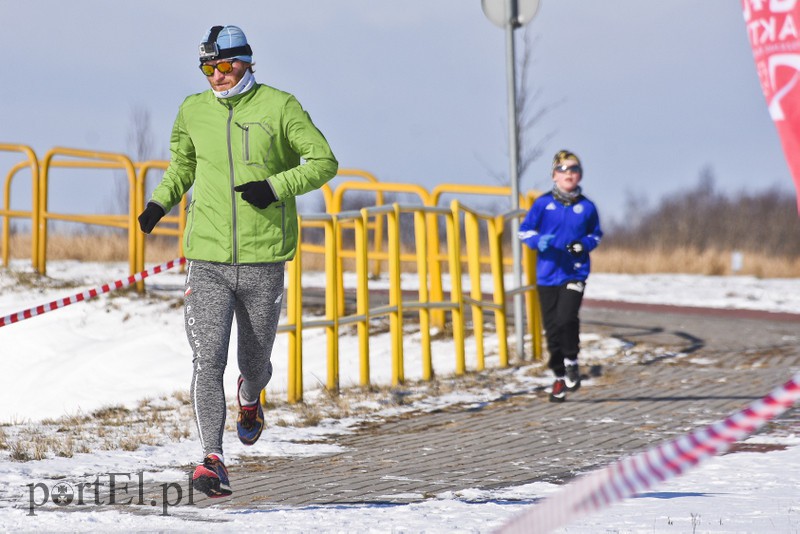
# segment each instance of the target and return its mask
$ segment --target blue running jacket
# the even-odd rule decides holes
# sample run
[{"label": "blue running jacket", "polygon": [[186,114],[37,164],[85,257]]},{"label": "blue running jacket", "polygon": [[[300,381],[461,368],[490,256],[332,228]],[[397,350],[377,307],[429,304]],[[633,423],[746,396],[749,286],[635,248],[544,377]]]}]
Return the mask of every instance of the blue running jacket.
[{"label": "blue running jacket", "polygon": [[[600,225],[598,213],[594,203],[581,195],[574,204],[565,205],[554,198],[553,193],[546,193],[535,200],[533,205],[520,226],[518,236],[521,241],[537,252],[537,285],[558,286],[568,281],[579,280],[586,281],[590,272],[590,263],[589,252],[597,247],[603,235]],[[577,257],[573,256],[567,249],[567,245],[577,240],[583,244],[584,252]],[[549,234],[556,236],[550,242],[550,246],[543,252],[538,252],[540,236]]]}]

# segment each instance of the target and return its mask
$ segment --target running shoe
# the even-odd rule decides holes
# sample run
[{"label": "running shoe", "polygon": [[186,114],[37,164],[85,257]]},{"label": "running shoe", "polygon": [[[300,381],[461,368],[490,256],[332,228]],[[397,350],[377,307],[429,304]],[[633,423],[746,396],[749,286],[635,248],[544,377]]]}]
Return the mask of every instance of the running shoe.
[{"label": "running shoe", "polygon": [[228,496],[232,494],[227,470],[222,461],[215,454],[209,454],[204,460],[202,464],[198,465],[193,474],[192,482],[194,489],[205,494],[211,498],[216,498]]},{"label": "running shoe", "polygon": [[573,365],[566,365],[566,376],[564,377],[565,385],[568,391],[575,391],[579,389],[581,385],[581,379],[579,370],[579,366],[577,364]]},{"label": "running shoe", "polygon": [[243,383],[243,378],[240,376],[238,380],[237,389],[237,401],[239,404],[239,411],[237,421],[237,430],[238,436],[241,442],[246,445],[253,445],[259,438],[264,427],[264,417],[262,408],[259,401],[252,405],[242,405],[239,396],[239,391]]},{"label": "running shoe", "polygon": [[549,398],[550,402],[563,402],[566,398],[566,393],[567,389],[565,383],[564,377],[558,377],[554,382],[552,388],[551,393]]}]

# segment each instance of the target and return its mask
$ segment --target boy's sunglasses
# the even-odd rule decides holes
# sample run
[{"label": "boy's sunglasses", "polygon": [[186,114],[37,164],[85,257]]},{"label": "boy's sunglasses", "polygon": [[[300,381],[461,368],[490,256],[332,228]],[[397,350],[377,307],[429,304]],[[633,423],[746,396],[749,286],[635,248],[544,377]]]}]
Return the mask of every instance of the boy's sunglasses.
[{"label": "boy's sunglasses", "polygon": [[581,173],[582,169],[579,165],[573,165],[569,166],[565,165],[556,166],[554,170],[564,173],[570,172],[577,173]]},{"label": "boy's sunglasses", "polygon": [[233,70],[233,62],[236,60],[225,60],[218,63],[214,65],[210,64],[201,64],[199,67],[205,76],[209,77],[213,75],[216,68],[221,74],[230,74]]}]

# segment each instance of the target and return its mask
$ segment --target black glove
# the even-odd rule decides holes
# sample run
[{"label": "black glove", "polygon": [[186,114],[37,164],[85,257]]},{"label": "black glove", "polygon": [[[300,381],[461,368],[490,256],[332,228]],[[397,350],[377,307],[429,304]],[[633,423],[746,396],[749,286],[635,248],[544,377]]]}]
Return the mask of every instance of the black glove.
[{"label": "black glove", "polygon": [[581,241],[577,240],[572,242],[567,245],[567,249],[572,255],[576,257],[581,255],[585,250],[585,248]]},{"label": "black glove", "polygon": [[277,200],[271,186],[267,180],[261,181],[254,181],[239,185],[234,188],[234,191],[242,193],[242,199],[248,202],[258,208],[264,209]]},{"label": "black glove", "polygon": [[165,214],[164,210],[158,205],[152,202],[149,202],[143,212],[139,215],[138,219],[142,232],[149,234]]}]

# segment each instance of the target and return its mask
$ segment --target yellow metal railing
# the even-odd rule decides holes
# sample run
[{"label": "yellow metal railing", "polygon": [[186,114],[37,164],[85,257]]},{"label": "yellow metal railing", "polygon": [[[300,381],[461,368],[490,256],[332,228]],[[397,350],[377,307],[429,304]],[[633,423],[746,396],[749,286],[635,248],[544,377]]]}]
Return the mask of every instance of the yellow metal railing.
[{"label": "yellow metal railing", "polygon": [[[186,224],[187,195],[184,195],[178,205],[178,214],[174,216],[167,214],[162,218],[159,224],[151,231],[151,235],[163,235],[177,237],[177,257],[183,257],[183,236]],[[153,170],[166,170],[170,162],[163,160],[149,160],[135,164],[137,171],[134,197],[136,202],[135,213],[141,213],[146,203],[146,186],[148,173]],[[145,245],[147,236],[138,230],[134,232],[136,237],[136,273],[144,270],[146,256]],[[144,281],[136,283],[136,289],[140,292],[144,290]]]},{"label": "yellow metal railing", "polygon": [[[511,194],[511,188],[507,186],[494,186],[445,183],[435,186],[430,195],[430,205],[437,206],[445,194],[452,194],[462,198],[466,195],[478,196],[484,199],[488,197],[500,199],[509,199]],[[431,291],[433,299],[441,299],[442,294],[441,275],[441,261],[446,261],[446,254],[442,256],[439,240],[438,228],[434,227],[430,231],[431,249],[431,257],[433,261],[431,265],[431,272],[432,284]],[[532,193],[525,197],[520,196],[520,205],[523,209],[532,205],[531,197]],[[443,315],[435,312],[432,316],[433,323],[439,327],[443,327]],[[485,256],[479,256],[480,263],[486,265],[490,264],[490,259]],[[512,265],[513,258],[504,256],[503,265]],[[467,261],[467,257],[462,257],[462,261]]]},{"label": "yellow metal railing", "polygon": [[[359,344],[359,381],[362,386],[370,386],[369,322],[381,316],[388,316],[391,344],[391,381],[394,386],[405,381],[403,334],[404,314],[414,310],[418,311],[421,338],[422,378],[429,381],[434,375],[431,352],[430,308],[451,309],[456,356],[456,373],[465,373],[463,310],[463,299],[460,288],[460,275],[453,279],[450,302],[431,302],[428,296],[426,215],[433,214],[446,217],[448,232],[448,245],[458,240],[458,227],[453,221],[453,213],[450,209],[421,206],[402,206],[395,203],[331,215],[300,216],[301,228],[313,223],[323,222],[326,229],[325,250],[326,258],[326,320],[297,320],[297,311],[302,309],[302,292],[298,290],[302,284],[297,280],[290,280],[288,294],[287,313],[297,322],[291,327],[294,343],[298,342],[298,323],[304,329],[316,327],[328,328],[328,358],[327,388],[334,391],[339,389],[339,326],[356,323]],[[386,219],[388,245],[384,254],[388,267],[388,304],[375,305],[370,301],[369,278],[367,271],[369,242],[367,228],[380,219]],[[339,303],[346,289],[338,272],[337,249],[338,230],[341,225],[352,225],[355,230],[356,311],[349,315],[339,311]],[[414,258],[417,268],[417,280],[419,300],[405,300],[401,281],[401,265],[402,261],[400,219],[401,213],[413,213],[417,247],[423,253],[404,256]],[[297,384],[296,374],[302,373],[302,365],[298,365],[303,350],[296,347],[289,350],[297,355],[288,365],[294,375],[289,380],[290,384]],[[302,389],[294,387],[289,396],[290,400],[300,400]],[[450,268],[459,273],[459,265],[451,264]],[[298,254],[292,264],[302,260],[302,254]],[[454,254],[450,258],[457,263],[458,257]],[[301,253],[306,245],[301,243]]]},{"label": "yellow metal railing", "polygon": [[[302,331],[309,328],[326,328],[328,341],[327,388],[332,391],[339,390],[339,327],[354,323],[357,328],[359,355],[359,384],[370,386],[370,365],[369,326],[377,317],[388,316],[391,347],[391,383],[396,386],[405,380],[403,321],[409,312],[417,311],[419,322],[422,380],[429,380],[435,376],[431,351],[431,326],[430,315],[433,310],[449,310],[455,350],[455,375],[463,375],[467,370],[465,343],[465,306],[470,306],[475,347],[475,371],[485,369],[485,316],[487,309],[493,313],[498,346],[498,365],[505,367],[509,364],[507,334],[507,302],[516,292],[533,293],[527,302],[535,304],[535,283],[510,291],[505,291],[504,282],[502,235],[509,220],[523,212],[500,215],[490,215],[475,211],[454,200],[449,208],[430,206],[391,204],[331,215],[300,216],[301,239],[300,252],[289,266],[289,284],[287,294],[287,324],[280,327],[290,334],[289,359],[289,402],[302,400]],[[303,318],[302,267],[302,228],[318,226],[325,227],[325,319],[311,320]],[[388,304],[381,305],[370,301],[370,278],[367,274],[368,252],[368,225],[381,218],[386,220],[388,243],[384,253],[388,268]],[[444,217],[450,287],[448,300],[434,300],[430,294],[429,260],[427,256],[431,222],[436,223],[439,217]],[[346,291],[339,267],[339,226],[351,223],[355,230],[354,246],[356,309],[350,316],[339,309]],[[401,253],[401,237],[400,218],[403,213],[413,214],[416,251]],[[412,273],[401,279],[401,262],[415,262],[418,300],[407,299],[409,288],[402,288],[402,280],[408,280]],[[480,244],[485,242],[489,250],[488,261],[492,277],[491,300],[487,300],[483,290]],[[529,325],[541,325],[537,307],[527,307]],[[541,334],[532,329],[535,357],[540,358]],[[466,247],[467,273],[462,275],[462,244]],[[468,295],[462,290],[462,277],[469,284]],[[464,216],[463,237],[459,221]],[[524,258],[529,261],[536,256],[529,254]]]},{"label": "yellow metal railing", "polygon": [[[4,197],[3,208],[0,213],[3,217],[2,238],[2,259],[4,267],[9,265],[10,233],[10,218],[31,218],[31,260],[35,269],[38,264],[38,249],[39,229],[38,225],[39,215],[39,164],[35,152],[27,145],[0,143],[0,151],[20,152],[27,157],[27,161],[20,162],[13,166],[7,175],[4,185]],[[32,207],[30,211],[11,210],[11,184],[16,173],[25,168],[31,168],[32,196],[31,201]]]},{"label": "yellow metal railing", "polygon": [[[375,184],[380,182],[374,174],[362,169],[344,168],[339,168],[336,177],[351,177],[363,179],[368,183]],[[323,195],[325,205],[327,213],[337,213],[342,212],[341,199],[339,199],[339,204],[334,208],[334,192],[330,185],[326,183],[320,189]],[[373,248],[375,252],[379,252],[384,239],[384,226],[383,221],[378,221],[373,224],[369,225],[367,229],[373,231]],[[382,270],[381,259],[374,259],[372,273],[373,276],[379,276]],[[354,223],[350,222],[346,222],[340,226],[339,236],[341,244],[341,232],[345,230],[354,230]],[[375,205],[380,206],[384,204],[384,196],[382,191],[377,191],[376,196]],[[317,247],[311,246],[307,249],[311,252],[323,253],[322,247]],[[343,258],[347,257],[351,258],[354,256],[345,254]]]},{"label": "yellow metal railing", "polygon": [[[424,188],[418,185],[402,183],[370,182],[369,183],[352,181],[348,181],[340,184],[333,193],[329,207],[331,213],[339,213],[342,208],[344,195],[349,192],[356,191],[374,192],[379,195],[386,192],[414,194],[419,197],[423,205],[430,205],[429,194]],[[374,233],[373,251],[368,257],[375,260],[376,269],[372,272],[372,276],[379,276],[381,272],[380,267],[380,260],[388,260],[388,252],[381,250],[382,236],[379,231],[383,226],[380,219],[368,225],[368,229],[373,227]],[[345,259],[355,258],[355,251],[341,249],[343,241],[341,231],[338,231],[338,241],[340,248],[336,251],[339,259],[340,280],[344,270],[343,263]],[[340,313],[344,313],[344,301],[342,295],[338,306]],[[413,261],[413,256],[404,255],[401,261]]]},{"label": "yellow metal railing", "polygon": [[[510,260],[501,245],[512,220],[524,216],[525,209],[498,215],[481,213],[454,199],[448,206],[437,206],[443,194],[494,196],[509,196],[509,187],[442,184],[430,193],[419,185],[378,182],[373,174],[355,169],[342,169],[340,175],[362,177],[365,181],[344,181],[333,191],[327,186],[322,190],[329,213],[299,216],[299,248],[295,259],[288,264],[287,318],[278,331],[289,334],[287,399],[292,403],[303,399],[303,331],[310,328],[324,328],[327,340],[327,389],[339,391],[339,330],[342,325],[355,324],[359,341],[359,384],[370,386],[370,323],[380,317],[389,316],[393,386],[405,381],[403,321],[415,311],[419,322],[423,380],[430,380],[436,373],[431,352],[431,331],[444,326],[445,313],[449,313],[454,344],[455,374],[467,372],[465,341],[465,308],[469,308],[475,345],[473,370],[485,369],[485,326],[488,312],[493,314],[498,341],[498,364],[504,368],[509,362],[507,336],[507,304],[517,292],[526,296],[526,314],[535,358],[541,358],[541,324],[535,280],[535,252],[523,247],[524,287],[505,290],[504,271]],[[157,160],[134,163],[123,154],[60,148],[50,150],[40,163],[31,149],[23,145],[0,144],[0,150],[22,152],[28,159],[13,166],[6,177],[4,201],[3,260],[8,261],[8,220],[13,217],[31,217],[32,226],[32,263],[41,274],[46,272],[47,221],[62,220],[127,229],[130,273],[145,269],[145,236],[138,231],[136,216],[144,207],[147,174],[154,170],[167,168],[169,162]],[[48,211],[48,193],[53,168],[118,169],[125,171],[130,193],[127,213],[106,215],[63,214]],[[303,253],[323,253],[325,261],[325,319],[309,319],[303,315]],[[31,211],[10,210],[10,184],[18,171],[31,168],[33,198]],[[378,205],[346,213],[341,210],[344,194],[354,191],[375,192]],[[356,309],[354,314],[345,314],[345,289],[344,259],[353,260],[356,277]],[[160,226],[152,233],[178,237],[178,253],[182,255],[181,240],[186,218],[184,197],[178,215],[165,217],[163,221],[176,226]],[[388,305],[378,305],[370,301],[370,281],[382,274],[381,265],[387,265]],[[416,275],[417,300],[408,299],[410,288],[402,289],[403,265],[413,264]],[[419,199],[420,205],[384,204],[384,193],[412,194]],[[414,250],[402,246],[403,215],[413,217]],[[303,243],[303,232],[311,227],[324,229],[324,243]],[[480,276],[488,269],[492,279],[491,298],[485,290]],[[442,266],[446,264],[451,288],[445,300]],[[346,230],[353,230],[353,247],[344,247],[342,234]],[[520,201],[523,208],[530,206],[539,193],[530,192]],[[462,268],[466,266],[466,291],[462,290]],[[441,243],[439,228],[444,220],[445,242]]]},{"label": "yellow metal railing", "polygon": [[[137,265],[136,243],[137,239],[136,212],[137,202],[134,194],[128,194],[128,213],[123,215],[82,215],[58,213],[48,211],[48,196],[51,167],[102,168],[121,169],[125,171],[128,181],[129,192],[136,193],[136,173],[132,160],[121,154],[56,147],[47,152],[41,164],[39,214],[38,271],[42,274],[46,274],[47,236],[47,224],[49,220],[59,220],[76,222],[127,229],[128,235],[129,269],[131,274],[135,274]],[[84,159],[81,161],[52,161],[57,156],[65,156]]]},{"label": "yellow metal railing", "polygon": [[[502,217],[480,213],[462,205],[458,200],[453,200],[451,204],[454,215],[464,212],[466,255],[469,275],[470,293],[465,299],[471,306],[476,347],[477,369],[482,371],[485,367],[484,334],[484,308],[494,309],[498,346],[501,367],[507,367],[508,361],[506,313],[506,296],[503,275],[503,259],[501,247],[502,231]],[[481,245],[479,220],[485,221],[487,242],[490,254],[488,259],[493,280],[493,302],[485,301],[481,282]]]}]

